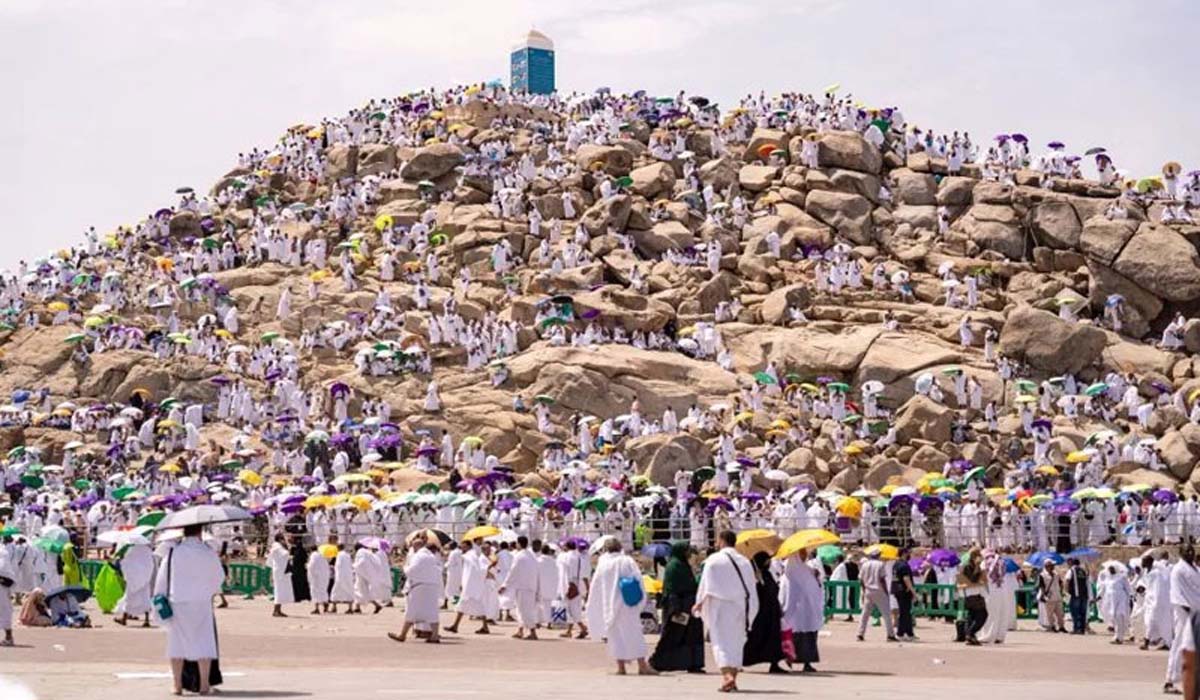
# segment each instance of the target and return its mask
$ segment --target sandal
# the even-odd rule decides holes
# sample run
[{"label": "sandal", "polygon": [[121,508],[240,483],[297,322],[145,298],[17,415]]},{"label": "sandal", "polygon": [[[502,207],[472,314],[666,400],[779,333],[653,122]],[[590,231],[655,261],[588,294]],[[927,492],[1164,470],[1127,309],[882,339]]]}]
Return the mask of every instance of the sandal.
[{"label": "sandal", "polygon": [[398,634],[394,633],[387,633],[388,638],[399,643],[404,643],[406,640]]}]

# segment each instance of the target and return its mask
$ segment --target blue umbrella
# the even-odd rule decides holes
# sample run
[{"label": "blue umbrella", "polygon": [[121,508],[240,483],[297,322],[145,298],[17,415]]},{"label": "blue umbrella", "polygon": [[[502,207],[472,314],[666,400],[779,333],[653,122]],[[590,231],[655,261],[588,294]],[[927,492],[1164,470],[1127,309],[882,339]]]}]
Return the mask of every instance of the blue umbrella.
[{"label": "blue umbrella", "polygon": [[671,552],[671,548],[669,544],[662,542],[653,542],[643,546],[641,553],[645,556],[652,559],[667,558]]},{"label": "blue umbrella", "polygon": [[1020,565],[1016,561],[1008,557],[1003,558],[1005,573],[1016,573],[1020,571]]},{"label": "blue umbrella", "polygon": [[55,589],[46,594],[45,599],[48,602],[56,597],[63,596],[69,594],[73,596],[77,602],[82,603],[89,599],[93,593],[90,590],[82,586],[64,586]]},{"label": "blue umbrella", "polygon": [[1057,565],[1062,564],[1066,561],[1063,556],[1055,552],[1043,551],[1032,553],[1026,560],[1026,564],[1038,568],[1042,567],[1047,560],[1054,562]]}]

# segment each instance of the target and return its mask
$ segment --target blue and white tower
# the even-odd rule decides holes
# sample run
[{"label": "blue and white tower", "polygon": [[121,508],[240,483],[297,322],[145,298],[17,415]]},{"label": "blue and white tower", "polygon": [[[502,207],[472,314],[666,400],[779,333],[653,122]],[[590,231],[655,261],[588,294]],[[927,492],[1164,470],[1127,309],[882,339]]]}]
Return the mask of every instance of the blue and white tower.
[{"label": "blue and white tower", "polygon": [[511,87],[512,91],[542,94],[549,94],[555,92],[555,54],[552,40],[537,30],[531,30],[519,46],[515,47],[510,57],[511,77]]}]

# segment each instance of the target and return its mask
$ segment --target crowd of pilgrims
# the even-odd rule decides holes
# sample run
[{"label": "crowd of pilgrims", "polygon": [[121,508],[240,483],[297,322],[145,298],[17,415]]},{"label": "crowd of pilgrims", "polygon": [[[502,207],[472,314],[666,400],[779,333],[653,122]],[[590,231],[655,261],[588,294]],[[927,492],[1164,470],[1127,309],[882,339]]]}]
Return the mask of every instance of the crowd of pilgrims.
[{"label": "crowd of pilgrims", "polygon": [[[52,449],[60,464],[46,464],[47,450],[17,444],[3,461],[2,538],[13,591],[29,600],[71,577],[68,558],[151,513],[198,503],[238,503],[251,509],[257,520],[216,543],[226,560],[263,553],[275,572],[301,556],[290,576],[328,565],[337,603],[390,599],[389,550],[426,527],[457,540],[475,525],[495,525],[502,534],[496,559],[517,558],[540,542],[533,556],[585,561],[579,547],[609,535],[617,574],[627,551],[652,541],[688,543],[689,551],[708,552],[725,530],[831,528],[848,543],[1065,552],[1110,543],[1158,545],[1184,542],[1200,531],[1200,504],[1169,489],[1107,487],[1103,470],[1125,460],[1164,470],[1155,440],[1141,434],[1157,410],[1170,406],[1200,424],[1200,402],[1173,389],[1114,372],[1090,386],[1071,374],[1035,384],[1021,365],[997,353],[995,331],[984,330],[983,350],[1004,395],[986,402],[978,370],[919,376],[915,391],[957,409],[953,442],[965,444],[1015,411],[1022,427],[993,465],[951,459],[917,485],[842,493],[788,484],[783,457],[820,437],[831,439],[842,465],[896,444],[896,430],[877,381],[851,388],[832,377],[800,378],[770,363],[725,403],[645,414],[635,399],[624,416],[581,416],[556,407],[554,397],[513,392],[513,409],[531,413],[550,440],[538,466],[553,479],[544,487],[527,486],[475,437],[419,427],[422,416],[399,416],[386,399],[338,381],[314,382],[302,372],[314,356],[350,358],[359,377],[418,376],[425,384],[424,415],[443,411],[436,370],[452,361],[485,373],[493,387],[510,388],[507,359],[520,353],[523,333],[548,344],[586,347],[623,344],[735,366],[720,325],[739,317],[740,301],[721,302],[712,321],[642,331],[576,307],[569,293],[543,298],[530,327],[495,311],[464,317],[460,301],[487,285],[516,300],[529,280],[561,278],[594,261],[578,195],[562,188],[562,218],[546,216],[534,202],[536,181],[563,182],[581,171],[572,154],[583,144],[612,144],[625,135],[631,114],[656,126],[648,150],[656,159],[681,163],[688,206],[722,229],[742,229],[760,213],[736,186],[721,192],[702,181],[687,139],[693,127],[711,128],[714,156],[747,141],[756,128],[813,128],[798,157],[808,167],[818,167],[817,136],[829,130],[852,130],[884,149],[945,159],[951,174],[975,163],[985,179],[1014,183],[1019,170],[1036,170],[1042,187],[1055,188],[1057,178],[1082,178],[1085,161],[1056,141],[1036,156],[1024,134],[1005,134],[982,146],[965,132],[937,133],[909,124],[899,109],[865,109],[837,93],[747,96],[725,117],[704,97],[627,95],[522,96],[489,85],[371,101],[345,115],[290,130],[274,147],[238,154],[238,169],[206,196],[182,187],[175,205],[105,236],[89,228],[84,242],[0,275],[1,330],[63,326],[72,361],[84,370],[103,353],[138,350],[164,362],[190,360],[210,368],[211,400],[159,396],[139,387],[123,402],[76,403],[41,386],[17,390],[0,410],[0,427],[32,427],[69,432],[73,439]],[[489,182],[491,216],[524,223],[540,244],[525,260],[503,239],[490,249],[488,279],[453,261],[437,212],[460,191],[419,184],[424,209],[411,225],[374,213],[391,172],[331,180],[330,148],[376,144],[419,147],[432,139],[465,148],[457,183]],[[1128,180],[1103,149],[1091,149],[1096,180],[1120,191],[1106,215],[1122,219],[1130,208],[1161,203],[1164,220],[1185,221],[1200,202],[1200,171],[1183,175],[1176,163],[1150,182]],[[912,301],[909,272],[866,265],[842,242],[825,249],[797,249],[819,295],[864,288]],[[679,472],[673,485],[651,484],[622,450],[628,439],[681,432],[717,435],[711,468]],[[273,330],[250,337],[243,317],[282,324],[303,307],[360,289],[375,294],[370,307],[302,329],[294,339]],[[623,231],[609,231],[636,258],[627,286],[645,293],[650,267],[660,262],[718,273],[723,252],[719,240],[648,258]],[[472,145],[443,113],[478,100],[556,110],[570,119],[544,119],[537,110],[497,116],[491,138]],[[273,313],[258,300],[239,303],[219,279],[238,268],[303,275],[282,286]],[[1058,416],[1110,425],[1063,465],[1050,447]],[[974,309],[991,280],[985,271],[959,277],[948,266],[940,270],[948,306]],[[808,569],[819,579],[846,577],[847,562],[827,569],[790,561],[773,567],[780,580],[809,590]],[[450,476],[442,490],[390,488],[394,471]],[[326,194],[284,205],[275,194],[280,178]],[[597,199],[620,194],[629,184],[595,169]],[[509,140],[519,127],[547,151],[540,163]],[[760,433],[766,448],[753,460],[735,448],[739,437]],[[1120,331],[1123,300],[1117,298],[1096,321]],[[1164,348],[1182,345],[1182,315],[1163,332]],[[965,316],[958,339],[974,347],[978,330]],[[446,567],[481,552],[454,544]],[[778,233],[767,235],[764,255],[783,257]],[[204,436],[213,425],[230,428],[228,441]],[[321,544],[335,547],[333,558],[306,554]],[[1059,314],[1076,321],[1080,308],[1062,303]],[[559,565],[558,598],[572,582]],[[791,308],[791,325],[807,323],[802,309]],[[653,218],[670,217],[664,202],[654,203]],[[125,609],[133,616],[146,612],[141,600]]]}]

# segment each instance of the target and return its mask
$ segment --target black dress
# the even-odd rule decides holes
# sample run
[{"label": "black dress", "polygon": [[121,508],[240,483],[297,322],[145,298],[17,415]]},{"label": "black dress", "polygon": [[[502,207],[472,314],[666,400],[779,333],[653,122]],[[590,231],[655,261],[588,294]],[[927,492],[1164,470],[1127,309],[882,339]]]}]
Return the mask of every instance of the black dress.
[{"label": "black dress", "polygon": [[704,630],[701,618],[691,615],[698,586],[693,573],[688,565],[673,553],[664,575],[664,592],[661,598],[662,618],[662,633],[648,664],[657,671],[685,671],[702,672],[705,664]]},{"label": "black dress", "polygon": [[779,601],[779,590],[778,585],[766,567],[760,569],[761,580],[756,584],[759,602],[759,608],[748,635],[743,654],[743,665],[748,666],[760,663],[777,663],[785,658],[782,643],[782,610]]},{"label": "black dress", "polygon": [[311,600],[311,596],[307,576],[307,571],[306,567],[309,553],[303,545],[298,542],[291,549],[290,573],[295,602],[302,602]]}]

